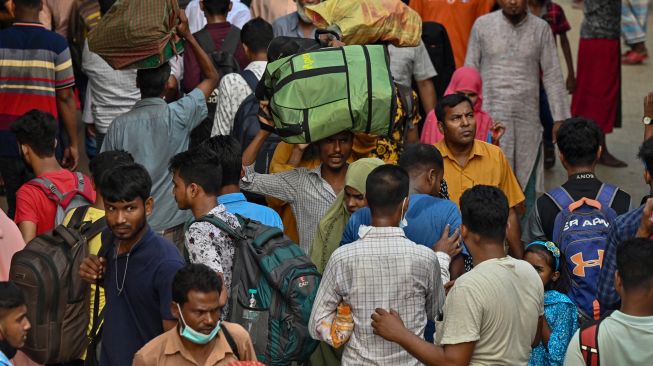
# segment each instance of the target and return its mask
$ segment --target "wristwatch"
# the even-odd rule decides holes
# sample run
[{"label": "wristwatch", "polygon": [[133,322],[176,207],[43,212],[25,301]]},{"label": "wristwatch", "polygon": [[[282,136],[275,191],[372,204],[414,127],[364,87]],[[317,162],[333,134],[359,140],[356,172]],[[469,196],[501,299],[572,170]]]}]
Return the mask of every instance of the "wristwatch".
[{"label": "wristwatch", "polygon": [[644,116],[642,120],[643,124],[646,125],[650,125],[652,123],[653,119],[653,118],[652,118],[648,116]]}]

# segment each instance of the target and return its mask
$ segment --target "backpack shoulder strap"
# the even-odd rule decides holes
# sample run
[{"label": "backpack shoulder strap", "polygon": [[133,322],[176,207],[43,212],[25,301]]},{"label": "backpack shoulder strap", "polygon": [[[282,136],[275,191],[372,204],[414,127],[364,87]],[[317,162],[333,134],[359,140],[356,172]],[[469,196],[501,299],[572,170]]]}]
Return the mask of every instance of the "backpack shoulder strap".
[{"label": "backpack shoulder strap", "polygon": [[238,44],[240,41],[240,29],[232,25],[226,37],[222,46],[222,51],[228,53],[233,56],[235,54]]},{"label": "backpack shoulder strap", "polygon": [[82,226],[83,220],[90,207],[90,205],[84,205],[86,206],[81,206],[75,209],[74,210],[72,216],[70,220],[66,226],[69,228],[78,229]]},{"label": "backpack shoulder strap", "polygon": [[206,26],[194,34],[194,38],[195,37],[198,43],[205,52],[209,55],[217,50],[208,30],[207,30]]},{"label": "backpack shoulder strap", "polygon": [[603,183],[598,193],[597,192],[596,200],[600,202],[603,207],[611,207],[611,206],[618,191],[617,187],[611,184]]},{"label": "backpack shoulder strap", "polygon": [[254,93],[259,81],[255,74],[250,70],[245,70],[241,72],[240,73],[240,74],[247,83],[250,88],[252,91],[252,93]]},{"label": "backpack shoulder strap", "polygon": [[43,177],[40,177],[29,180],[27,184],[41,189],[48,199],[53,200],[58,206],[63,200],[65,196],[61,193],[53,182],[47,178]]},{"label": "backpack shoulder strap", "polygon": [[570,206],[574,201],[570,195],[564,188],[560,186],[553,189],[545,194],[555,203],[558,208],[562,211]]},{"label": "backpack shoulder strap", "polygon": [[229,345],[232,350],[232,351],[237,359],[240,360],[240,356],[239,351],[237,345],[235,341],[228,330],[226,325],[223,325],[221,328],[225,337],[225,338]]},{"label": "backpack shoulder strap", "polygon": [[600,358],[598,342],[599,326],[601,321],[591,322],[587,327],[582,327],[579,331],[579,341],[581,353],[587,366],[600,366]]},{"label": "backpack shoulder strap", "polygon": [[234,238],[239,240],[244,239],[244,235],[240,232],[234,229],[222,220],[217,217],[213,215],[206,215],[201,217],[187,222],[186,226],[184,231],[187,231],[190,226],[194,223],[199,222],[207,222],[213,225],[219,229],[225,232],[230,236]]}]

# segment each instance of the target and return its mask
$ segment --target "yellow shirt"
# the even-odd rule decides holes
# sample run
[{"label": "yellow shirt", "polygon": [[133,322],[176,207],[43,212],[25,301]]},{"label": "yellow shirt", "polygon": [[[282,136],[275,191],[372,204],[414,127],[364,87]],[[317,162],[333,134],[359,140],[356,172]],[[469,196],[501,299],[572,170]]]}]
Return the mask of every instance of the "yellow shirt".
[{"label": "yellow shirt", "polygon": [[521,188],[505,156],[499,147],[474,139],[474,145],[465,167],[461,167],[443,140],[435,145],[442,154],[444,163],[444,177],[447,183],[450,199],[458,205],[464,191],[476,185],[487,185],[497,187],[506,195],[511,208],[524,201],[525,197]]},{"label": "yellow shirt", "polygon": [[[105,216],[105,211],[90,206],[82,221],[88,221],[95,222]],[[91,285],[90,288],[91,291],[90,296],[90,308],[89,312],[90,314],[87,334],[90,334],[92,328],[94,312],[93,313],[95,296],[96,285]],[[89,253],[93,255],[97,255],[101,247],[101,234],[96,236],[89,241]],[[104,289],[100,286],[100,298],[99,311],[101,311],[105,304],[105,298]],[[64,225],[70,221],[75,210],[71,210],[64,219]],[[85,359],[86,353],[85,351],[81,359]]]}]

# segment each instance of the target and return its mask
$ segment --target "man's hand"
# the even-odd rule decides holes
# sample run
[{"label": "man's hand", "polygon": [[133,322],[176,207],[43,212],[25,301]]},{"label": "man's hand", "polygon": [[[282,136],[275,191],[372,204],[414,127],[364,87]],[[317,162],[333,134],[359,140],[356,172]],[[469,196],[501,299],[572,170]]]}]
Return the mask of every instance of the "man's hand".
[{"label": "man's hand", "polygon": [[459,254],[462,250],[460,232],[460,228],[456,228],[456,229],[451,236],[449,236],[450,226],[448,223],[445,227],[440,239],[433,245],[432,249],[437,252],[444,252],[452,258]]},{"label": "man's hand", "polygon": [[94,256],[96,255],[90,255],[84,259],[80,265],[79,274],[82,279],[92,284],[96,284],[98,280],[102,279],[107,267],[105,265],[106,261],[105,258]]},{"label": "man's hand", "polygon": [[569,74],[566,80],[566,87],[569,94],[573,94],[576,88],[576,79],[574,75],[573,74]]},{"label": "man's hand", "polygon": [[445,291],[445,295],[448,295],[449,292],[454,285],[455,284],[455,280],[453,280],[448,282],[443,285]]},{"label": "man's hand", "polygon": [[553,125],[552,132],[552,142],[555,144],[557,141],[557,135],[558,131],[561,126],[563,121],[555,121]]},{"label": "man's hand", "polygon": [[373,333],[391,342],[398,342],[402,339],[404,334],[408,331],[398,313],[392,309],[388,312],[381,308],[377,308],[372,316],[371,315],[372,321],[371,325],[373,328]]},{"label": "man's hand", "polygon": [[180,22],[177,26],[176,29],[178,34],[185,39],[190,37],[193,35],[190,31],[188,23],[188,19],[184,11],[181,8],[178,17]]},{"label": "man's hand", "polygon": [[649,198],[646,202],[641,218],[639,227],[636,234],[636,238],[650,238],[653,234],[653,216],[652,218],[653,210],[653,198]]},{"label": "man's hand", "polygon": [[505,133],[506,129],[505,125],[502,122],[498,121],[494,121],[493,125],[491,126],[492,136],[492,143],[499,146],[499,142],[501,138]]},{"label": "man's hand", "polygon": [[95,138],[97,133],[97,131],[94,124],[90,123],[92,124],[86,124],[86,134],[87,136]]},{"label": "man's hand", "polygon": [[648,117],[653,118],[653,92],[651,92],[646,96],[644,98],[644,116]]},{"label": "man's hand", "polygon": [[69,146],[65,148],[61,166],[71,171],[75,170],[78,164],[79,160],[79,155],[78,150],[76,146]]}]

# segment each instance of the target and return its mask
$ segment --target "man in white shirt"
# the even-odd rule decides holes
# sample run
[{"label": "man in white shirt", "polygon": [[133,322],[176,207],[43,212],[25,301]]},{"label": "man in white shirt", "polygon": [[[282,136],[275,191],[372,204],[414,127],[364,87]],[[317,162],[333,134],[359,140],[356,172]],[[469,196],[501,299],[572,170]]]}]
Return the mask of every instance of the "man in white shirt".
[{"label": "man in white shirt", "polygon": [[452,365],[527,365],[532,346],[539,343],[542,324],[544,288],[539,275],[529,263],[505,255],[504,247],[509,211],[507,197],[496,187],[478,185],[463,193],[460,202],[462,217],[461,231],[463,239],[474,260],[474,269],[458,278],[446,298],[443,321],[436,324],[436,345],[428,343],[415,335],[404,326],[399,311],[379,309],[372,315],[372,326],[376,334],[390,341],[398,344],[420,361],[429,366]]},{"label": "man in white shirt", "polygon": [[354,321],[353,334],[345,345],[342,360],[343,365],[418,365],[421,363],[398,345],[390,343],[375,335],[369,321],[369,317],[376,307],[395,309],[402,313],[407,321],[407,332],[416,337],[422,338],[427,320],[434,320],[441,311],[444,300],[444,293],[437,256],[433,250],[408,240],[402,230],[409,201],[409,176],[403,168],[392,165],[382,165],[373,170],[368,176],[366,186],[366,196],[372,217],[371,226],[361,226],[359,233],[360,239],[335,251],[327,264],[313,307],[308,328],[313,338],[327,341],[320,330],[336,313],[338,305],[343,302],[350,305]]},{"label": "man in white shirt", "polygon": [[267,48],[273,38],[272,27],[269,23],[260,18],[255,18],[244,25],[241,30],[240,37],[246,55],[250,62],[243,72],[228,74],[221,78],[217,93],[217,105],[212,129],[211,136],[220,135],[229,135],[232,129],[236,113],[241,104],[248,96],[254,92],[251,83],[260,80],[265,70],[267,63]]}]

